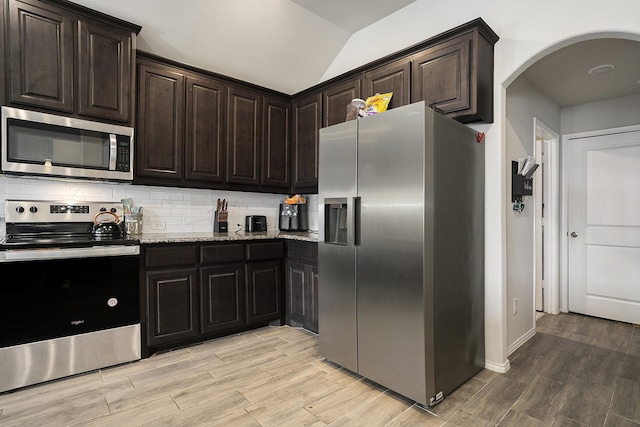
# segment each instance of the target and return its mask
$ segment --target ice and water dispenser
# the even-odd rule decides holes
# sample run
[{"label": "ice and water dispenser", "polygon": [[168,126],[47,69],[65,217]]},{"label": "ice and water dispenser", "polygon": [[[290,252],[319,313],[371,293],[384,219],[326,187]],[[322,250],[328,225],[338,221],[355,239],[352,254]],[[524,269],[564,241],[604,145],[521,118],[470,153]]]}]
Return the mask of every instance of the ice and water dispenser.
[{"label": "ice and water dispenser", "polygon": [[347,245],[347,203],[346,199],[327,199],[324,204],[325,212],[325,237],[324,241],[327,243],[342,245]]}]

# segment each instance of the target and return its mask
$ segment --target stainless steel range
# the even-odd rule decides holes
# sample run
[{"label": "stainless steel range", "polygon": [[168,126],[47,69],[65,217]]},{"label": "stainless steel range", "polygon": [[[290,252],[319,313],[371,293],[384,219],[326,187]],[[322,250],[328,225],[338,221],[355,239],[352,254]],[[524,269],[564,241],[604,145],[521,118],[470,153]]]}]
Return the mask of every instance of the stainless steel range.
[{"label": "stainless steel range", "polygon": [[121,363],[141,358],[139,290],[139,240],[128,238],[122,231],[123,205],[116,202],[76,202],[7,200],[5,204],[6,236],[0,243],[0,367],[0,392]]}]

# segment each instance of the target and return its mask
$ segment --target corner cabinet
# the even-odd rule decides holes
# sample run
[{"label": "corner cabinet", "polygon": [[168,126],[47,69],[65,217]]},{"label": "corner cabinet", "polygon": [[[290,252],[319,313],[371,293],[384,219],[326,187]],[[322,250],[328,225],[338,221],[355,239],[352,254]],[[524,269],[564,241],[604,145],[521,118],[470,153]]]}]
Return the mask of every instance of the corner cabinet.
[{"label": "corner cabinet", "polygon": [[145,356],[159,349],[166,349],[265,325],[273,321],[280,323],[284,321],[283,282],[282,266],[284,255],[284,243],[280,241],[252,241],[193,244],[158,244],[142,246],[143,269],[141,275],[141,284],[146,303],[141,314],[144,334],[143,345]]},{"label": "corner cabinet", "polygon": [[301,326],[313,332],[318,332],[318,250],[317,243],[305,242],[287,241],[286,291],[286,321],[289,326]]},{"label": "corner cabinet", "polygon": [[292,193],[317,193],[318,180],[319,130],[322,126],[322,93],[315,93],[293,100],[293,138],[292,161]]},{"label": "corner cabinet", "polygon": [[6,102],[11,105],[50,109],[74,116],[80,116],[130,124],[133,93],[134,40],[141,27],[101,14],[93,13],[88,9],[74,6],[71,2],[44,2],[32,0],[8,0],[7,63],[6,77],[8,90]]}]

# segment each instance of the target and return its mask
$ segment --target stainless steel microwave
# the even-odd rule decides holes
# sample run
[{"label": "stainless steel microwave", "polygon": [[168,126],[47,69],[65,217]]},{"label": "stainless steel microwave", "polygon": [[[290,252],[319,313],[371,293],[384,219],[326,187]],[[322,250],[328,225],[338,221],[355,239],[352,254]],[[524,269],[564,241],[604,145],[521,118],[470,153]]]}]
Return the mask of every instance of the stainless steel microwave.
[{"label": "stainless steel microwave", "polygon": [[16,174],[106,180],[133,181],[133,128],[78,119],[2,106],[1,166],[3,172]]}]

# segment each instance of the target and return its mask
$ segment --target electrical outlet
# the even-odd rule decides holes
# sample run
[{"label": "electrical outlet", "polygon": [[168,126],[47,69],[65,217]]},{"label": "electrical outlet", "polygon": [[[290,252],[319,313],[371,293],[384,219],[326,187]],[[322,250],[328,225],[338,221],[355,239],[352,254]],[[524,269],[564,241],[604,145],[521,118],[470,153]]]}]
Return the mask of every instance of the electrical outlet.
[{"label": "electrical outlet", "polygon": [[164,230],[165,228],[165,221],[151,221],[151,229],[154,230]]},{"label": "electrical outlet", "polygon": [[515,298],[513,300],[513,314],[516,315],[518,314],[518,300],[519,299]]}]

